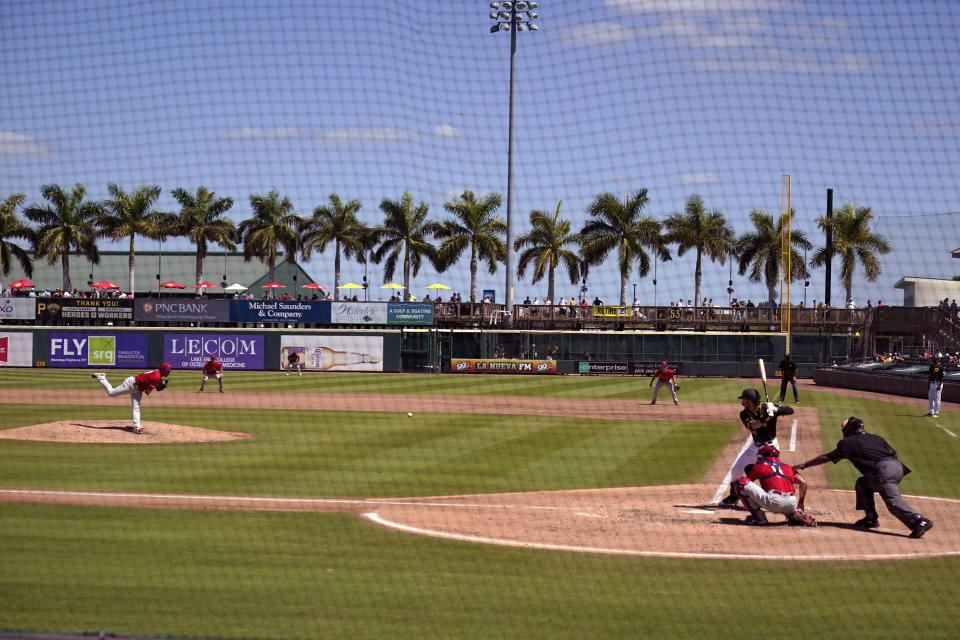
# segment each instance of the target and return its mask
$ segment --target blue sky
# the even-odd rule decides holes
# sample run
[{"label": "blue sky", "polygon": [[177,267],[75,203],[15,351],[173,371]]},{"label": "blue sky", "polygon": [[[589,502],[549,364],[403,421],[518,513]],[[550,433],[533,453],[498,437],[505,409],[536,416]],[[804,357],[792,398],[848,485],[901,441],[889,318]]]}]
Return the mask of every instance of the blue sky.
[{"label": "blue sky", "polygon": [[[404,3],[376,0],[364,3],[255,2],[33,2],[0,4],[0,61],[6,89],[0,94],[0,196],[20,191],[36,202],[41,184],[84,182],[91,198],[105,198],[109,181],[131,190],[141,183],[162,186],[161,208],[176,210],[169,191],[203,185],[236,201],[230,215],[236,222],[250,216],[249,195],[275,189],[290,197],[299,213],[308,214],[332,192],[364,202],[361,214],[369,223],[380,221],[379,202],[408,190],[442,220],[444,203],[463,190],[506,193],[509,33],[489,34],[488,2]],[[648,213],[662,219],[694,193],[725,214],[737,232],[746,231],[750,209],[779,213],[781,174],[793,176],[794,227],[806,230],[818,247],[823,241],[812,220],[824,213],[826,188],[834,188],[834,205],[870,206],[894,247],[876,284],[855,277],[854,298],[899,303],[903,295],[892,286],[901,276],[949,277],[960,271],[948,254],[960,245],[955,228],[960,118],[957,114],[960,4],[945,2],[805,2],[750,0],[609,0],[544,2],[538,7],[540,31],[518,34],[514,219],[516,234],[524,232],[530,209],[554,210],[562,198],[562,214],[580,227],[593,196],[606,190],[622,196],[644,186],[650,190]],[[658,266],[656,292],[649,277],[630,276],[645,304],[693,297],[693,261],[687,257]],[[620,290],[613,258],[590,273],[589,294],[613,303]],[[414,292],[437,280],[468,293],[468,260],[440,276],[427,267],[414,280]],[[729,267],[705,263],[704,296],[725,300]],[[332,255],[317,255],[305,266],[321,284],[332,284]],[[764,287],[734,275],[735,296],[764,299]],[[546,283],[530,284],[529,275],[516,283],[518,299],[546,292]],[[480,287],[504,291],[503,268],[491,277],[482,270]],[[823,299],[823,270],[814,271],[807,299]],[[364,268],[346,261],[344,280],[360,280]],[[559,291],[567,296],[579,288],[565,283]],[[835,277],[833,302],[844,295]],[[156,243],[140,239],[138,247],[155,250]],[[802,300],[803,289],[794,284],[794,302]],[[164,248],[192,249],[184,240]]]}]

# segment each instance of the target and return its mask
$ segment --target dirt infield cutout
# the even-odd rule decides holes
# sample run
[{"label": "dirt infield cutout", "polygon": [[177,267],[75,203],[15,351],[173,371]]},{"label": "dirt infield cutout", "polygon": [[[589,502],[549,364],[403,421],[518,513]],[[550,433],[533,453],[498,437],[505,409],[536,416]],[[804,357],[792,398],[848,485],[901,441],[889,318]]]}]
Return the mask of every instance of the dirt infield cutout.
[{"label": "dirt infield cutout", "polygon": [[142,444],[221,442],[249,438],[250,434],[209,429],[150,421],[141,421],[144,432],[140,434],[134,433],[129,420],[65,420],[33,425],[0,431],[0,439],[77,443]]}]

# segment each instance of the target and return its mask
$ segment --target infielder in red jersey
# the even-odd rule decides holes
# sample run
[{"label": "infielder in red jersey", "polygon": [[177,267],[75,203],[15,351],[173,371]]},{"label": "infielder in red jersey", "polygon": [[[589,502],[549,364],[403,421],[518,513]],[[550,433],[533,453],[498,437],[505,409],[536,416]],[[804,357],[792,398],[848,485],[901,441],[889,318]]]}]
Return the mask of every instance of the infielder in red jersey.
[{"label": "infielder in red jersey", "polygon": [[775,446],[767,445],[760,449],[756,463],[747,466],[746,474],[733,483],[734,490],[742,503],[750,513],[745,522],[751,525],[768,525],[764,510],[785,515],[793,523],[816,527],[816,520],[802,510],[807,486],[806,480],[790,466],[779,460],[780,452]]},{"label": "infielder in red jersey", "polygon": [[205,384],[209,377],[214,376],[218,380],[220,393],[224,393],[223,386],[223,371],[221,363],[217,359],[215,355],[211,354],[209,360],[204,363],[202,370],[202,381],[198,393],[204,391]]},{"label": "infielder in red jersey", "polygon": [[147,371],[135,376],[130,376],[116,387],[112,387],[104,373],[95,373],[90,375],[104,387],[108,395],[112,397],[127,394],[131,396],[133,431],[138,434],[143,433],[140,418],[140,402],[143,394],[149,395],[153,389],[164,390],[167,382],[166,378],[169,374],[172,368],[169,363],[163,363],[159,369]]},{"label": "infielder in red jersey", "polygon": [[291,371],[295,368],[297,371],[298,375],[302,376],[301,361],[300,354],[294,350],[290,350],[289,354],[287,358],[288,362],[288,366],[287,370],[286,375],[289,376]]},{"label": "infielder in red jersey", "polygon": [[668,362],[662,362],[651,378],[649,386],[653,386],[653,380],[657,381],[650,404],[652,405],[656,404],[656,399],[659,391],[662,386],[667,386],[673,398],[674,404],[678,406],[678,398],[676,392],[679,388],[679,383],[676,381],[675,374],[668,366]]}]

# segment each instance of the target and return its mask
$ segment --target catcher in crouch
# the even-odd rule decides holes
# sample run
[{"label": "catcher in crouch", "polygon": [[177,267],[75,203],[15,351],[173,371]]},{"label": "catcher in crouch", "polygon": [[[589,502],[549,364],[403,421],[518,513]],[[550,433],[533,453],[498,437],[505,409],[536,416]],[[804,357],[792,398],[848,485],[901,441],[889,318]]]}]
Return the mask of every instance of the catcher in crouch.
[{"label": "catcher in crouch", "polygon": [[804,512],[803,507],[807,484],[803,477],[790,466],[779,460],[780,452],[774,445],[766,445],[759,450],[757,462],[746,467],[746,475],[731,483],[733,490],[750,513],[745,522],[750,525],[768,525],[764,510],[785,515],[791,523],[808,526],[816,526],[816,520]]},{"label": "catcher in crouch", "polygon": [[118,387],[113,387],[106,378],[104,373],[95,373],[90,376],[97,380],[111,397],[127,394],[131,396],[133,431],[138,434],[143,433],[140,418],[140,404],[143,393],[149,395],[154,388],[161,392],[166,388],[168,381],[167,377],[172,368],[169,363],[163,363],[159,369],[147,371],[135,376],[128,376]]}]

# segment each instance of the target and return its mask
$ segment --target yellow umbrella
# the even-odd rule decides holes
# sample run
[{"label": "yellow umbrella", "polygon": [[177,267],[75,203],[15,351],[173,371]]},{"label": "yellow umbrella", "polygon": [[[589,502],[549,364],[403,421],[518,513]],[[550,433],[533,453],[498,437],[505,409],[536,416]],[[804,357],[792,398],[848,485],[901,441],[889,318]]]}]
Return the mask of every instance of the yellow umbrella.
[{"label": "yellow umbrella", "polygon": [[363,286],[361,285],[350,282],[347,283],[338,287],[340,289],[363,289]]},{"label": "yellow umbrella", "polygon": [[405,287],[396,283],[390,283],[380,287],[380,288],[397,289],[404,289]]},{"label": "yellow umbrella", "polygon": [[451,289],[451,287],[439,283],[435,283],[424,287],[427,289]]}]

